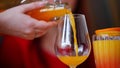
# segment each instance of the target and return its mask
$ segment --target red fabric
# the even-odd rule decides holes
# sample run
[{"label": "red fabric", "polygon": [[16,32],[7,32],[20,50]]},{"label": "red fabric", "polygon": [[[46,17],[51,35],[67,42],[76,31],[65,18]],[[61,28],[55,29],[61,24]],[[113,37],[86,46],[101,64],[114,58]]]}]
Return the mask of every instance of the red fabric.
[{"label": "red fabric", "polygon": [[66,65],[61,62],[54,56],[42,50],[38,50],[40,49],[36,47],[38,45],[32,44],[32,41],[30,41],[14,37],[10,36],[5,36],[4,39],[2,46],[0,48],[0,68],[69,68]]}]

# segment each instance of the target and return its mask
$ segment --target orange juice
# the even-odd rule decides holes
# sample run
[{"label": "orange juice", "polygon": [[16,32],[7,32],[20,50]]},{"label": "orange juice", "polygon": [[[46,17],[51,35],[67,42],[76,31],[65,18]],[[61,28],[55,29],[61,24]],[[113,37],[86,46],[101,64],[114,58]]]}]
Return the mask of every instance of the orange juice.
[{"label": "orange juice", "polygon": [[95,31],[96,35],[93,36],[93,46],[94,54],[95,58],[96,68],[120,68],[120,27],[117,27],[113,28],[109,28],[97,30]]},{"label": "orange juice", "polygon": [[59,59],[64,63],[69,66],[71,65],[72,66],[76,66],[80,64],[86,60],[88,56],[58,56]]},{"label": "orange juice", "polygon": [[96,66],[98,68],[120,68],[120,40],[96,40],[98,41],[94,41],[93,44],[95,58]]},{"label": "orange juice", "polygon": [[75,21],[73,16],[71,12],[70,15],[70,19],[71,23],[70,23],[72,27],[73,31],[74,43],[76,56],[78,56],[78,44],[76,34],[76,30]]},{"label": "orange juice", "polygon": [[55,17],[59,17],[63,16],[71,11],[66,9],[67,8],[61,7],[55,7],[57,8],[51,7],[53,8],[41,8],[27,12],[27,14],[36,19],[41,20],[49,21],[53,19]]}]

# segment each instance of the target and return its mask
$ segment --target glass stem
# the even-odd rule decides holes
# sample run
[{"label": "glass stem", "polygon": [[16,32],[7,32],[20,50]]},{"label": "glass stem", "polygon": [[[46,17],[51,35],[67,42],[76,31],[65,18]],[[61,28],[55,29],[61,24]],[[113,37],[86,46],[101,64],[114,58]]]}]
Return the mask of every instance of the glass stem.
[{"label": "glass stem", "polygon": [[71,68],[76,68],[76,66],[68,66]]}]

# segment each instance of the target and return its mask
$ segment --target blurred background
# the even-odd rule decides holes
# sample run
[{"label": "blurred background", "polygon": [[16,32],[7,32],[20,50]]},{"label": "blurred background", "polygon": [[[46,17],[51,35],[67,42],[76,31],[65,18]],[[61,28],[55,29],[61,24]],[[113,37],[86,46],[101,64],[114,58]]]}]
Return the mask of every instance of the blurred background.
[{"label": "blurred background", "polygon": [[105,28],[112,27],[120,27],[120,6],[119,8],[120,4],[120,0],[83,0],[80,2],[81,4],[80,12],[86,15],[87,21],[89,27],[90,33],[94,34],[92,33],[97,29]]},{"label": "blurred background", "polygon": [[[77,6],[80,6],[79,11],[76,13],[80,13],[78,12],[85,14],[88,26],[89,34],[90,32],[90,37],[92,37],[92,34],[93,36],[95,30],[100,29],[112,27],[120,27],[120,6],[119,8],[120,4],[120,0],[81,0],[79,1],[80,5]],[[91,53],[88,59],[82,64],[77,68],[95,68],[95,64],[94,60],[93,51],[91,51]]]},{"label": "blurred background", "polygon": [[[92,36],[93,35],[95,30],[104,28],[115,27],[120,27],[120,6],[119,8],[120,4],[120,0],[77,0],[78,2],[77,1],[77,5],[74,9],[76,10],[72,12],[75,13],[80,13],[85,14],[87,22],[88,28],[90,35],[91,38]],[[22,0],[0,0],[0,9],[6,9],[17,5],[21,3],[19,2]],[[91,53],[89,57],[85,62],[78,66],[78,68],[95,68],[95,64],[94,60],[93,51],[91,51]],[[70,0],[68,1],[72,1],[74,0]]]}]

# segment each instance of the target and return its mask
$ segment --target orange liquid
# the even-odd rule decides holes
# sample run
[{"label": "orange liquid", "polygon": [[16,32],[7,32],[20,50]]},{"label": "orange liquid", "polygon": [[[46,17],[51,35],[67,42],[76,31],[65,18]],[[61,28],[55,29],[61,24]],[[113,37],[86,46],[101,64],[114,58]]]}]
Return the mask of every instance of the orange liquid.
[{"label": "orange liquid", "polygon": [[96,68],[120,68],[120,40],[101,40],[97,41],[94,41],[93,44],[94,53],[96,65]]},{"label": "orange liquid", "polygon": [[86,60],[88,56],[58,56],[59,59],[64,63],[69,66],[71,65],[72,66],[76,66],[80,64]]},{"label": "orange liquid", "polygon": [[67,9],[63,8],[58,8],[60,9],[56,8],[52,8],[48,9],[50,8],[44,9],[45,8],[41,9],[43,8],[39,9],[38,9],[27,12],[27,14],[36,19],[41,20],[49,21],[53,19],[55,17],[59,17],[63,16],[69,12]]},{"label": "orange liquid", "polygon": [[74,43],[76,56],[78,56],[78,46],[76,34],[76,30],[75,21],[73,16],[71,12],[70,15],[70,22],[72,23],[70,23],[72,27],[73,31],[73,36],[74,34],[73,38],[74,36]]}]

